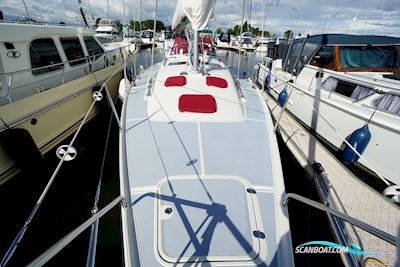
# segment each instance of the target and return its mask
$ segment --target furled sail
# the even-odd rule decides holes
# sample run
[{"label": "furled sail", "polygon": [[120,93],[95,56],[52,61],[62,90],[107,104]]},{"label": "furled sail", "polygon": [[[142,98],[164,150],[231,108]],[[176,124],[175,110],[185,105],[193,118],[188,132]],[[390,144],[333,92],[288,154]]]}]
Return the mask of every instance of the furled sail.
[{"label": "furled sail", "polygon": [[195,0],[197,1],[189,0],[178,0],[173,19],[172,24],[172,30],[178,30],[185,26],[189,22],[191,23],[192,29],[197,31],[206,28],[207,25],[211,17],[214,10],[216,0]]}]

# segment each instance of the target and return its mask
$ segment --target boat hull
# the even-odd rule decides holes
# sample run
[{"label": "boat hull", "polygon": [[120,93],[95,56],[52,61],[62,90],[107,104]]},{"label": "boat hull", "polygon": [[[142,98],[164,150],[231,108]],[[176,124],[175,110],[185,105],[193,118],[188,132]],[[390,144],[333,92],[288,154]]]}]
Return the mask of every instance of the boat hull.
[{"label": "boat hull", "polygon": [[[341,151],[346,146],[341,136],[347,139],[353,132],[366,124],[369,120],[374,110],[355,103],[353,99],[345,99],[341,96],[322,90],[312,88],[320,88],[321,84],[317,80],[307,86],[301,82],[305,75],[312,76],[318,71],[317,69],[305,67],[302,72],[294,83],[295,88],[291,94],[286,107],[293,115],[313,131],[314,131],[337,150]],[[358,162],[362,167],[374,173],[374,170],[387,179],[396,184],[400,184],[400,167],[395,153],[400,150],[400,130],[399,117],[393,114],[390,114],[377,110],[369,124],[369,127],[372,137],[370,142],[366,148]],[[270,94],[276,99],[284,88],[284,72],[280,71],[273,71]],[[258,74],[257,82],[262,85],[263,77],[267,77],[268,71],[266,67],[261,65]],[[290,78],[290,74],[286,74],[286,80]],[[326,71],[325,75],[330,75],[329,71]],[[288,86],[289,95],[291,90]]]},{"label": "boat hull", "polygon": [[[93,100],[92,95],[93,90],[97,85],[96,79],[100,84],[121,67],[122,63],[117,63],[106,68],[95,72],[95,76],[90,74],[15,102],[6,105],[0,106],[0,114],[2,114],[2,118],[10,128],[19,128],[26,129],[32,137],[37,148],[40,152],[43,155],[49,151],[77,130],[80,123],[86,114]],[[0,144],[0,184],[5,182],[16,174],[19,170],[13,160]],[[113,98],[117,96],[118,84],[122,76],[122,70],[107,82],[107,86]],[[92,110],[88,116],[87,122],[99,113],[99,106],[96,105]]]}]

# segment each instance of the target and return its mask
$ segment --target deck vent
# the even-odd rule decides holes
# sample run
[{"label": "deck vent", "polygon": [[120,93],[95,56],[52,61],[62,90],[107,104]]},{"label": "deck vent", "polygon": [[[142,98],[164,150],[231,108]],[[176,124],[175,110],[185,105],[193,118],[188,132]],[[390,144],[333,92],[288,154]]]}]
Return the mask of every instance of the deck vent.
[{"label": "deck vent", "polygon": [[16,48],[15,47],[13,43],[9,42],[4,42],[4,44],[7,50],[11,50]]},{"label": "deck vent", "polygon": [[172,76],[167,78],[164,85],[167,87],[176,86],[182,86],[186,85],[186,77],[182,76]]},{"label": "deck vent", "polygon": [[206,77],[206,84],[209,86],[213,86],[221,88],[227,88],[227,81],[225,79],[217,77],[209,76],[210,77]]},{"label": "deck vent", "polygon": [[180,96],[179,101],[179,108],[180,112],[184,112],[205,113],[215,113],[216,111],[216,102],[213,96],[209,95],[193,95],[188,94]]}]

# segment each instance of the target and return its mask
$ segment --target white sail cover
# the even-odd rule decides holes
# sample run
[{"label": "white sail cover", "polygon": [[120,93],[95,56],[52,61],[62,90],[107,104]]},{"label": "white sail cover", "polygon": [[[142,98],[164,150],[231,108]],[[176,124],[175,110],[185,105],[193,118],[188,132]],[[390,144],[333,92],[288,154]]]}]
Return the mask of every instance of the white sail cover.
[{"label": "white sail cover", "polygon": [[207,25],[211,17],[214,10],[216,0],[195,0],[197,1],[189,0],[178,0],[173,19],[172,24],[172,29],[174,30],[178,29],[185,20],[186,17],[192,25],[193,30],[200,30],[206,28]]}]

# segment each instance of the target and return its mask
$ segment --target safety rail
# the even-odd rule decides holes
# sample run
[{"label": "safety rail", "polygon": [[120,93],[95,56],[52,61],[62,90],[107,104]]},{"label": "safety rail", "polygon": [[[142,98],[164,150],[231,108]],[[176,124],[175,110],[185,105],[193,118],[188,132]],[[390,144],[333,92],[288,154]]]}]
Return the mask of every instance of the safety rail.
[{"label": "safety rail", "polygon": [[119,204],[124,205],[124,198],[121,196],[119,196],[112,201],[102,209],[100,210],[90,218],[83,223],[68,234],[62,238],[48,249],[29,264],[26,266],[33,267],[42,266],[46,263],[65,247],[83,232],[94,223],[110,211],[114,207]]},{"label": "safety rail", "polygon": [[[73,72],[85,68],[89,68],[89,72],[93,74],[96,70],[95,65],[97,63],[96,60],[103,56],[104,63],[104,67],[97,68],[99,70],[107,67],[107,64],[113,64],[116,62],[110,62],[107,56],[111,54],[112,55],[119,52],[123,59],[123,49],[127,50],[129,55],[129,47],[134,44],[129,43],[129,44],[117,47],[114,49],[107,50],[97,54],[76,59],[72,60],[63,61],[59,63],[33,68],[25,69],[11,72],[1,73],[0,76],[0,90],[5,88],[6,92],[0,95],[0,98],[6,98],[10,104],[13,100],[11,99],[12,83],[17,75],[38,71],[50,68],[59,68],[53,71],[61,70],[60,81],[58,85],[64,84],[65,82],[64,78],[66,73]],[[66,66],[84,60],[86,62],[75,67],[79,67],[66,72]],[[56,74],[49,78],[48,76],[43,76],[43,79],[37,81],[39,82],[44,81],[50,79],[55,79]],[[6,83],[5,87],[1,82],[2,77]],[[54,72],[52,71],[47,74],[51,74]],[[137,49],[135,52],[131,53],[132,54],[136,53]],[[34,77],[41,77],[39,75]],[[39,89],[37,93],[41,92]]]},{"label": "safety rail", "polygon": [[320,210],[328,213],[334,216],[346,221],[355,226],[395,246],[398,246],[396,239],[396,237],[371,225],[361,221],[344,213],[338,211],[320,203],[294,193],[288,193],[284,195],[282,201],[282,205],[285,206],[288,204],[289,199],[294,199],[300,202]]},{"label": "safety rail", "polygon": [[[95,103],[103,99],[103,93],[102,95],[103,88],[106,92],[106,97],[117,120],[119,129],[121,126],[120,121],[106,84],[109,81],[126,66],[123,64],[112,73],[103,83],[99,90],[94,92],[92,95],[93,101],[84,117],[80,123],[80,124],[72,139],[68,145],[61,145],[56,151],[57,156],[60,160],[46,185],[39,198],[28,217],[23,226],[18,233],[4,256],[0,263],[0,267],[4,267],[10,259],[20,243],[28,228],[31,222],[42,203],[61,168],[64,162],[73,160],[77,154],[77,150],[73,146],[73,145],[79,134],[83,126],[88,119],[89,115],[94,107]],[[91,222],[89,225],[98,220],[97,214],[101,212],[95,212],[89,221]],[[114,207],[116,201],[118,202],[123,199],[120,197],[113,201]],[[59,250],[58,251],[49,253],[54,253],[53,257]],[[134,54],[138,51],[136,50],[133,54]],[[129,57],[133,55],[126,55]],[[38,266],[34,264],[33,266]],[[126,62],[125,57],[124,60]]]}]

